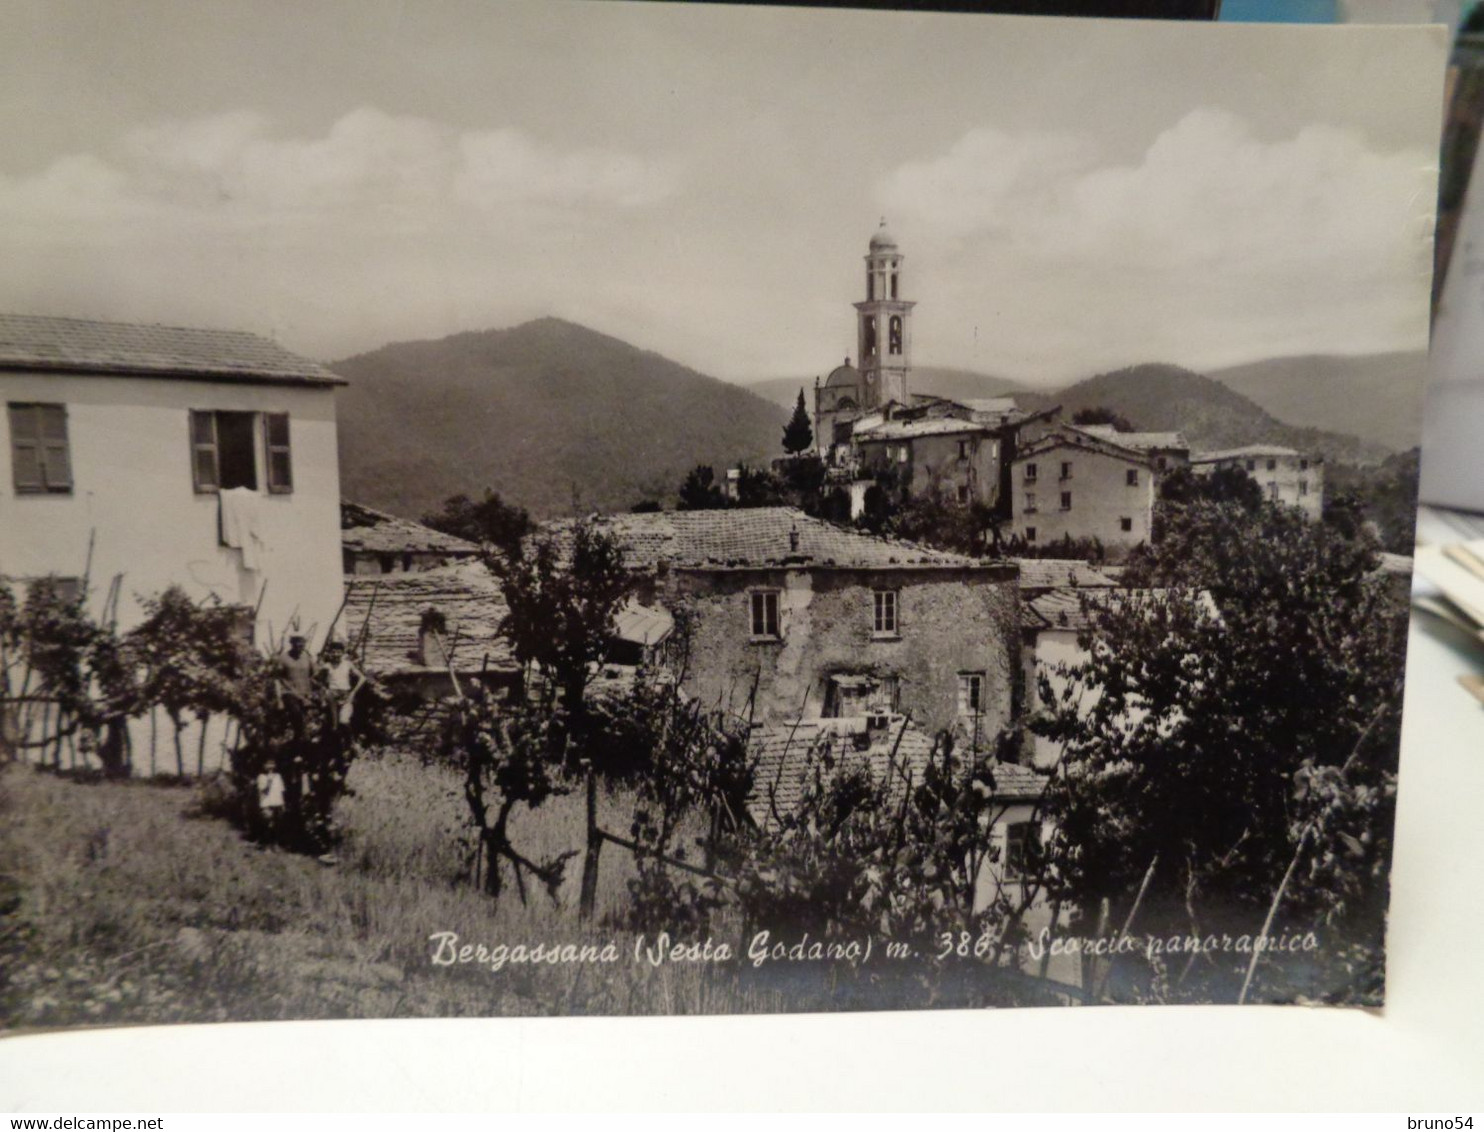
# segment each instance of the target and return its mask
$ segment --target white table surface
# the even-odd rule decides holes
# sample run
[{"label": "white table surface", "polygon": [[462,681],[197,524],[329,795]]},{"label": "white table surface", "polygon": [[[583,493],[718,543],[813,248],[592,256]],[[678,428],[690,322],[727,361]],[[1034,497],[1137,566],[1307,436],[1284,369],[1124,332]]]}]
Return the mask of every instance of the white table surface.
[{"label": "white table surface", "polygon": [[1384,1012],[1286,1007],[1113,1008],[746,1018],[501,1020],[460,1022],[307,1023],[158,1028],[31,1036],[0,1041],[0,1111],[173,1111],[649,1108],[1119,1110],[1229,1110],[1274,1109],[1478,1113],[1484,1106],[1484,709],[1455,682],[1480,659],[1454,647],[1447,633],[1414,621],[1410,647],[1389,956],[1389,1000]]}]

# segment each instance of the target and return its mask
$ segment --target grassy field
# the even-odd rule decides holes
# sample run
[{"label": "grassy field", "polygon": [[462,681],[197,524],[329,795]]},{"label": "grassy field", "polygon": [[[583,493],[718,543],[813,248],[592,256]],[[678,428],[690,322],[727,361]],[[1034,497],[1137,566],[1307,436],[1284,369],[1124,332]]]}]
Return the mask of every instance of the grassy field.
[{"label": "grassy field", "polygon": [[[345,831],[336,866],[249,842],[225,822],[202,815],[198,789],[141,782],[78,782],[15,764],[0,775],[0,1020],[11,1028],[143,1022],[355,1017],[677,1012],[779,1008],[764,996],[743,1007],[736,986],[687,967],[620,964],[602,978],[579,966],[433,967],[430,934],[448,930],[473,943],[631,941],[625,933],[580,925],[572,908],[580,868],[572,868],[558,906],[540,893],[524,908],[512,892],[497,905],[459,880],[464,865],[458,832],[463,804],[454,776],[399,755],[361,759],[350,777],[355,794],[341,805]],[[581,799],[570,795],[526,819],[522,844],[534,851],[582,843]],[[600,910],[612,912],[623,898],[626,863],[612,851],[605,858]],[[607,820],[620,820],[625,800],[607,797]]]},{"label": "grassy field", "polygon": [[[142,781],[84,781],[16,763],[0,768],[0,1026],[9,1029],[182,1021],[397,1017],[750,1012],[949,1006],[984,1000],[982,985],[953,988],[926,982],[904,965],[889,974],[834,964],[797,966],[634,962],[635,935],[620,927],[634,866],[627,853],[610,844],[603,852],[596,919],[584,924],[575,913],[582,861],[574,856],[556,902],[535,891],[524,906],[511,888],[497,903],[468,883],[465,807],[457,775],[402,754],[376,753],[356,761],[336,817],[342,833],[334,864],[255,843],[207,810],[214,786]],[[435,964],[433,934],[456,932],[461,943],[495,945],[615,944],[619,961],[609,964]],[[574,791],[511,823],[520,851],[535,858],[583,846],[583,798]],[[633,799],[616,790],[600,795],[600,824],[627,835]],[[722,917],[713,933],[739,953],[747,946],[742,923]]]},{"label": "grassy field", "polygon": [[[511,891],[497,903],[467,884],[462,834],[463,799],[454,774],[395,753],[358,760],[339,814],[344,836],[334,865],[250,842],[230,825],[202,811],[207,788],[141,781],[80,781],[20,764],[0,770],[0,1024],[9,1029],[181,1021],[410,1016],[736,1012],[877,1007],[891,1004],[833,967],[775,983],[739,965],[634,963],[632,934],[610,925],[625,903],[632,862],[612,845],[603,854],[597,921],[582,925],[574,912],[581,860],[572,860],[558,903],[537,892],[524,907]],[[462,941],[489,944],[616,943],[621,961],[610,965],[433,965],[434,932],[456,932]],[[582,846],[582,796],[572,793],[523,818],[513,831],[523,853],[542,854]],[[627,833],[629,798],[614,792],[601,798],[601,821],[616,832]],[[716,938],[741,942],[741,924],[720,924]]]}]

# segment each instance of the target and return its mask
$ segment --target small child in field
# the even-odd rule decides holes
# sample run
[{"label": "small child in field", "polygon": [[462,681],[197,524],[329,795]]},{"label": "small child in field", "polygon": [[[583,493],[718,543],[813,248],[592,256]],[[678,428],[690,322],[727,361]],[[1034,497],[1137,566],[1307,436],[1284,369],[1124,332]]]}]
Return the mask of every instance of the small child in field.
[{"label": "small child in field", "polygon": [[270,759],[256,779],[258,809],[265,839],[276,840],[279,833],[285,802],[285,786],[283,778],[278,772],[274,761]]}]

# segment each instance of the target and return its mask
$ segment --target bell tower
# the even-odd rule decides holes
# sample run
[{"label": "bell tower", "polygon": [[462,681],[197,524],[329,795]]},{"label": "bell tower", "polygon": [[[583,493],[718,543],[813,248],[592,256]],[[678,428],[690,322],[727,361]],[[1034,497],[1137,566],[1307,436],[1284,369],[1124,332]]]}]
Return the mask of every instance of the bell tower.
[{"label": "bell tower", "polygon": [[858,356],[861,375],[861,408],[876,409],[890,401],[907,402],[910,349],[910,311],[915,304],[902,298],[901,267],[903,258],[883,219],[879,228],[870,241],[866,262],[866,300],[854,304],[858,314]]}]

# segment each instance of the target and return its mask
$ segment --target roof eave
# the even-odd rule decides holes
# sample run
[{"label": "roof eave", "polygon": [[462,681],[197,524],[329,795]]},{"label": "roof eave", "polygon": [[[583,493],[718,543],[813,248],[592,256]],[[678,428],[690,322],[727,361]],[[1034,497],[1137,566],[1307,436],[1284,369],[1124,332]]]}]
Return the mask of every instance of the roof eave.
[{"label": "roof eave", "polygon": [[326,371],[324,375],[277,373],[258,373],[235,370],[190,369],[177,367],[150,367],[69,362],[11,361],[0,359],[0,372],[54,374],[73,376],[107,376],[152,378],[166,380],[187,380],[224,383],[290,385],[331,388],[350,384],[347,379]]}]

